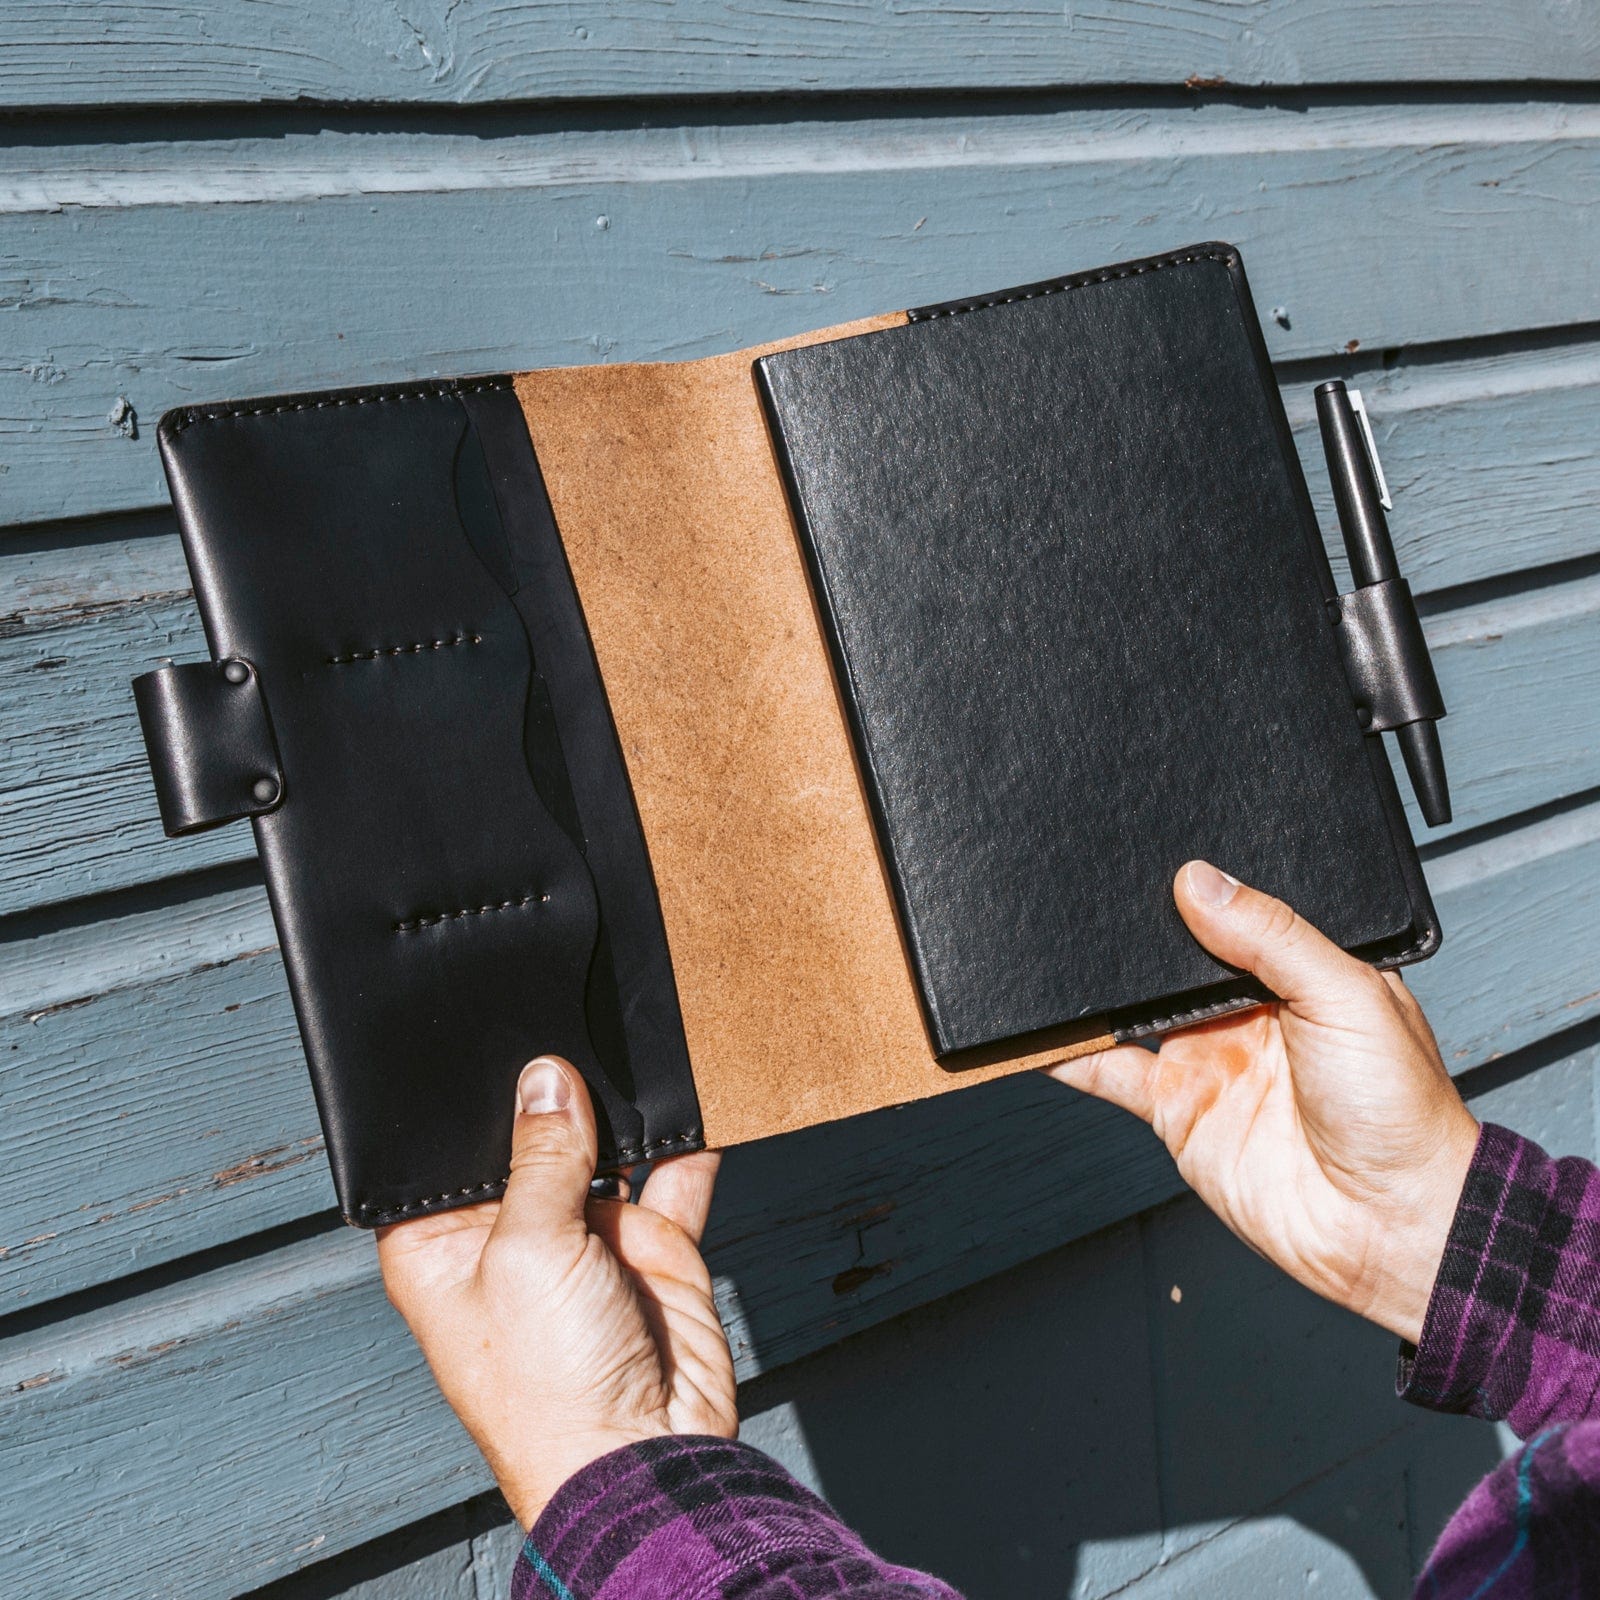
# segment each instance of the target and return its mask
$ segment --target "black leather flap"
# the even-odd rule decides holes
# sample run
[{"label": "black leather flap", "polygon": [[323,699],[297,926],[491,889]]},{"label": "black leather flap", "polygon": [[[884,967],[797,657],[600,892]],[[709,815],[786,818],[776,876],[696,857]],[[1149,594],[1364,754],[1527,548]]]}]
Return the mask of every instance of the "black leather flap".
[{"label": "black leather flap", "polygon": [[167,666],[133,680],[133,688],[166,835],[174,838],[273,810],[282,801],[284,789],[281,763],[254,665],[241,659]]},{"label": "black leather flap", "polygon": [[1445,715],[1445,708],[1415,604],[1406,580],[1397,578],[1364,586],[1337,598],[1337,632],[1346,671],[1363,729],[1379,733]]},{"label": "black leather flap", "polygon": [[[367,1226],[494,1197],[506,1183],[517,1072],[536,1053],[562,1054],[585,1075],[597,1106],[601,1165],[612,1169],[702,1145],[699,1112],[650,865],[605,693],[519,403],[507,379],[490,378],[186,409],[164,418],[159,437],[211,650],[257,669],[282,760],[285,803],[255,821],[256,839],[316,1089],[341,1209]],[[256,776],[217,735],[224,680],[193,681],[183,678],[149,688],[152,760],[171,777],[170,827],[246,810]],[[238,772],[243,789],[209,784],[220,771]]]}]

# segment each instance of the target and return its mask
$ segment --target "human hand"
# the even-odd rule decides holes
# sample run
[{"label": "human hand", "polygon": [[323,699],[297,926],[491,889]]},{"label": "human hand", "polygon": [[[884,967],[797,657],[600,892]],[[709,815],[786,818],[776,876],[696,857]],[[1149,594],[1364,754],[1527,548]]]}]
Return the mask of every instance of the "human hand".
[{"label": "human hand", "polygon": [[1286,906],[1201,862],[1189,862],[1176,876],[1175,895],[1180,913],[1199,942],[1220,960],[1256,975],[1281,1001],[1168,1035],[1156,1055],[1134,1044],[1108,1049],[1050,1069],[1058,1080],[1124,1107],[1152,1125],[1188,1183],[1235,1234],[1306,1287],[1416,1343],[1478,1135],[1478,1125],[1451,1082],[1422,1009],[1395,973],[1383,974],[1344,952]]},{"label": "human hand", "polygon": [[442,1392],[485,1456],[518,1522],[529,1528],[563,1481],[613,1449],[653,1436],[690,1433],[734,1437],[738,1429],[732,1356],[714,1305],[711,1279],[699,1251],[719,1158],[708,1151],[665,1161],[649,1176],[638,1204],[589,1197],[597,1153],[596,1125],[586,1087],[574,1067],[544,1056],[526,1066],[519,1081],[510,1178],[503,1199],[381,1228],[376,1239],[387,1294],[418,1340]]}]

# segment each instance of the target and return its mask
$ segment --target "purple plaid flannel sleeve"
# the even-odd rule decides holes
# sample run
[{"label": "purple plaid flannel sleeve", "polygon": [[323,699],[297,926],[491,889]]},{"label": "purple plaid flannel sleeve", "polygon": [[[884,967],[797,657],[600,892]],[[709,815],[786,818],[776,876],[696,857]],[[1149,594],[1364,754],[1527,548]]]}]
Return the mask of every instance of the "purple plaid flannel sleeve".
[{"label": "purple plaid flannel sleeve", "polygon": [[1405,1398],[1429,1408],[1506,1421],[1524,1439],[1553,1423],[1579,1421],[1594,1414],[1600,1386],[1600,1172],[1589,1162],[1573,1158],[1554,1160],[1530,1142],[1494,1124],[1485,1124],[1460,1200],[1416,1351],[1402,1357],[1400,1391]]},{"label": "purple plaid flannel sleeve", "polygon": [[701,1437],[657,1438],[610,1453],[568,1479],[539,1518],[524,1543],[512,1580],[512,1600],[748,1600],[961,1600],[954,1590],[930,1576],[883,1562],[820,1500],[763,1453],[740,1443]]},{"label": "purple plaid flannel sleeve", "polygon": [[1424,1406],[1505,1421],[1528,1443],[1481,1482],[1445,1528],[1416,1585],[1418,1598],[1492,1597],[1496,1600],[1545,1600],[1600,1593],[1600,1174],[1586,1160],[1550,1158],[1533,1143],[1486,1123],[1460,1199],[1417,1349],[1402,1356],[1400,1393]]},{"label": "purple plaid flannel sleeve", "polygon": [[[1400,1393],[1417,1404],[1507,1422],[1530,1443],[1483,1481],[1447,1527],[1418,1582],[1418,1596],[1534,1600],[1600,1590],[1600,1171],[1581,1159],[1556,1160],[1503,1128],[1486,1123],[1461,1197],[1417,1349],[1402,1358]],[[512,1600],[872,1600],[960,1600],[952,1589],[930,1576],[883,1562],[817,1498],[763,1454],[747,1446],[702,1437],[651,1440],[603,1457],[565,1483],[527,1537],[513,1579]]]}]

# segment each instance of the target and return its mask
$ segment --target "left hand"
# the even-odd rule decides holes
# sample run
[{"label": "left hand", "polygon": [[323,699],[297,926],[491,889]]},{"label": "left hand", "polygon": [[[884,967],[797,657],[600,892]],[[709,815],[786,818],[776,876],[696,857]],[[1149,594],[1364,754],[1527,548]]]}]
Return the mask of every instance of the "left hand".
[{"label": "left hand", "polygon": [[382,1228],[376,1238],[387,1294],[418,1340],[443,1393],[485,1456],[514,1514],[527,1529],[567,1477],[616,1448],[654,1436],[679,1433],[737,1435],[737,1411],[731,1353],[714,1304],[711,1278],[697,1247],[708,1213],[718,1158],[707,1151],[664,1162],[650,1175],[638,1204],[589,1197],[598,1148],[593,1110],[582,1078],[569,1063],[547,1056],[528,1064],[519,1082],[510,1179],[502,1199]]},{"label": "left hand", "polygon": [[1222,962],[1251,973],[1280,998],[1273,1003],[1169,1034],[1156,1053],[1129,1044],[1082,1057],[1052,1069],[1057,1079],[1130,1110],[1151,1124],[1200,1198],[1245,1242],[1303,1285],[1414,1343],[1421,1335],[1432,1289],[1478,1139],[1479,1127],[1451,1080],[1422,1010],[1396,973],[1381,973],[1340,949],[1285,905],[1202,862],[1190,862],[1174,882],[1178,910],[1197,940]]}]

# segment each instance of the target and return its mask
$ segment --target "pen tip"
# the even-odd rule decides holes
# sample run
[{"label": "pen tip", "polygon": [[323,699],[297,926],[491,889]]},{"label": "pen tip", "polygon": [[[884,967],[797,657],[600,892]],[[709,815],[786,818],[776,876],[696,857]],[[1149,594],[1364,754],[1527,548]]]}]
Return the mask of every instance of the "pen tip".
[{"label": "pen tip", "polygon": [[1396,730],[1407,770],[1423,818],[1430,827],[1439,828],[1452,821],[1452,809],[1437,725],[1432,720],[1413,722]]}]

